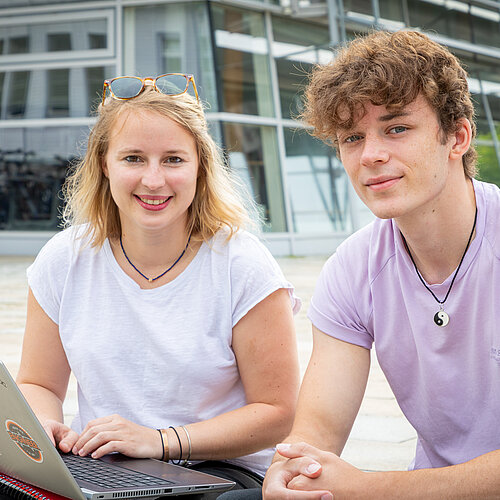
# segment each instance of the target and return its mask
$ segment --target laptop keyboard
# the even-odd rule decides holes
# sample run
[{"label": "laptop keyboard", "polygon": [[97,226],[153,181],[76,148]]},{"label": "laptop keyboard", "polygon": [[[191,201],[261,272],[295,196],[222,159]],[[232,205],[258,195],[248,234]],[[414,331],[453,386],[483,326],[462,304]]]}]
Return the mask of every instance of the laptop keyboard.
[{"label": "laptop keyboard", "polygon": [[102,461],[93,459],[89,456],[83,457],[71,454],[61,454],[61,457],[75,479],[87,481],[104,488],[118,488],[122,489],[133,488],[143,488],[158,485],[173,484],[173,482],[126,469],[122,469],[108,464]]}]

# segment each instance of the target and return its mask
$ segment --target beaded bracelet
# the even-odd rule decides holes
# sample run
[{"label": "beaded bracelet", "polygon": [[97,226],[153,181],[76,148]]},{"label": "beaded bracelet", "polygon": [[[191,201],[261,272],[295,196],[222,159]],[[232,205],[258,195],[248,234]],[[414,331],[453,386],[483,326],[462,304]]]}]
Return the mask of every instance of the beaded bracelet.
[{"label": "beaded bracelet", "polygon": [[177,431],[174,426],[169,426],[169,428],[173,430],[176,435],[177,439],[178,439],[180,452],[178,461],[176,462],[175,463],[172,459],[172,463],[175,465],[181,465],[183,451],[182,449],[182,445],[180,437]]}]

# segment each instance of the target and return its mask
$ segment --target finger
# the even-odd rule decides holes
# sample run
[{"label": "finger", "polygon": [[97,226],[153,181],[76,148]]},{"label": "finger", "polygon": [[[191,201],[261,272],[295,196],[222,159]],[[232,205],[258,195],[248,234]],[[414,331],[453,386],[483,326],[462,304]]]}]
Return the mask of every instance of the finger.
[{"label": "finger", "polygon": [[[78,454],[84,448],[88,445],[88,443],[97,438],[97,436],[114,431],[116,430],[113,425],[110,425],[110,422],[104,422],[94,425],[87,424],[87,425],[80,435],[78,439],[74,444],[73,449],[73,453]],[[103,443],[97,442],[98,446]],[[88,452],[92,451],[94,448],[92,450],[88,450]]]},{"label": "finger", "polygon": [[123,447],[124,443],[119,441],[109,441],[104,444],[96,449],[91,453],[91,457],[94,459],[100,458],[110,453],[117,452],[127,455],[127,450]]},{"label": "finger", "polygon": [[59,449],[65,453],[69,453],[72,449],[80,436],[76,432],[70,429],[59,439],[58,445]]},{"label": "finger", "polygon": [[276,448],[279,454],[287,458],[296,458],[298,457],[307,456],[319,462],[322,451],[315,447],[304,442],[289,444],[291,443],[281,443],[277,444]]},{"label": "finger", "polygon": [[263,492],[263,499],[266,500],[333,500],[333,496],[331,492],[327,491],[316,491],[294,490],[282,487],[282,488],[271,488]]},{"label": "finger", "polygon": [[78,448],[77,454],[81,456],[85,456],[92,453],[99,448],[109,442],[117,440],[117,433],[112,431],[107,430],[107,431],[100,432],[87,441],[82,446]]},{"label": "finger", "polygon": [[50,425],[44,423],[43,428],[54,446],[56,446],[56,444],[54,436],[53,429]]},{"label": "finger", "polygon": [[[318,481],[310,478],[304,475],[297,475],[287,484],[287,488],[294,490],[301,490],[310,491],[315,490],[319,491],[320,489],[325,487],[325,485],[318,483]],[[328,492],[328,490],[324,490],[324,492]]]},{"label": "finger", "polygon": [[[293,466],[293,470],[296,475],[301,474],[313,479],[319,477],[322,471],[322,467],[321,463],[314,459],[307,456],[297,455],[297,458],[289,458],[287,465],[288,467]],[[288,451],[286,447],[289,445],[278,445],[278,451],[281,455],[280,447],[281,448],[285,447],[284,454]]]}]

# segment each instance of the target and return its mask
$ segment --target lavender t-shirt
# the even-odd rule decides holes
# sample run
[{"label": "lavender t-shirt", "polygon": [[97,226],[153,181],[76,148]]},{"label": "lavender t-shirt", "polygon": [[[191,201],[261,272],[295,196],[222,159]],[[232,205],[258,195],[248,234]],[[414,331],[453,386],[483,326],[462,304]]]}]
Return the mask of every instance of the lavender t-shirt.
[{"label": "lavender t-shirt", "polygon": [[[345,241],[327,262],[320,276],[308,315],[314,325],[327,334],[347,342],[369,348],[375,343],[377,357],[402,410],[419,435],[413,468],[440,467],[464,462],[500,447],[500,189],[494,185],[473,181],[478,211],[476,235],[468,250],[445,305],[450,321],[446,327],[438,327],[432,318],[440,306],[420,281],[402,242],[399,230],[392,220],[377,220]],[[442,284],[428,285],[439,299],[444,298],[452,280],[453,272]],[[443,239],[447,235],[443,227]]]}]

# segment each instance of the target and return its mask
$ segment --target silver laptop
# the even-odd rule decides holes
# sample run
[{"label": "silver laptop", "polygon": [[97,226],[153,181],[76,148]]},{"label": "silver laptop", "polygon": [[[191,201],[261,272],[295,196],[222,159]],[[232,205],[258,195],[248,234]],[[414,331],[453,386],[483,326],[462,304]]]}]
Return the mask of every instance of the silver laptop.
[{"label": "silver laptop", "polygon": [[235,483],[217,477],[152,459],[132,459],[119,454],[112,454],[97,460],[87,457],[60,454],[53,445],[3,363],[0,360],[0,472],[31,484],[75,500],[94,499],[99,500],[123,498],[155,498],[166,495],[179,495],[199,493],[208,490],[217,490],[222,491],[230,489]]}]

